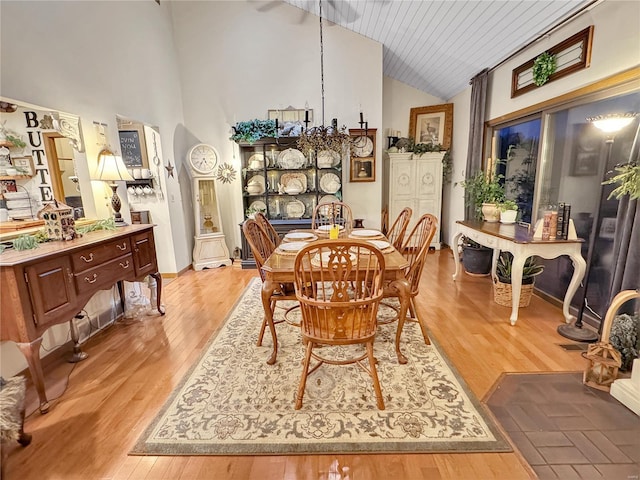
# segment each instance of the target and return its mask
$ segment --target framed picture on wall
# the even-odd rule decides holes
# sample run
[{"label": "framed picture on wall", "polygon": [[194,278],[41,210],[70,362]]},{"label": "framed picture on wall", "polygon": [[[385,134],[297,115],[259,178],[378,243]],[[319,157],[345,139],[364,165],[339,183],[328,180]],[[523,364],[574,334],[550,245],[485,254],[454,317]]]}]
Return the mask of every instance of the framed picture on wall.
[{"label": "framed picture on wall", "polygon": [[20,175],[31,176],[32,178],[35,174],[34,164],[32,156],[25,156],[23,157],[12,157],[12,161],[13,165],[18,171]]},{"label": "framed picture on wall", "polygon": [[130,168],[136,167],[149,168],[143,125],[132,125],[118,130],[120,143],[122,158],[125,165]]},{"label": "framed picture on wall", "polygon": [[573,140],[571,157],[570,176],[590,176],[597,175],[603,145],[602,136],[597,129],[588,123],[573,124]]},{"label": "framed picture on wall", "polygon": [[452,139],[453,117],[453,104],[442,104],[437,105],[411,108],[410,113],[409,137],[413,139],[416,144],[421,143],[440,145],[445,149],[450,149]]}]

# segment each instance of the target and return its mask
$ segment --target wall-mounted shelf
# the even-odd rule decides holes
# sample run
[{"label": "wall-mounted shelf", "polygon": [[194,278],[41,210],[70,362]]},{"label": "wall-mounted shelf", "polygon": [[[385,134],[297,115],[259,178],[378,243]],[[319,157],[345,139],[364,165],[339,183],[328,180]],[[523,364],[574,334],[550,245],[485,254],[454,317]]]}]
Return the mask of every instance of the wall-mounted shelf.
[{"label": "wall-mounted shelf", "polygon": [[17,180],[28,179],[32,178],[31,176],[27,175],[17,175],[13,176],[0,176],[0,180]]},{"label": "wall-mounted shelf", "polygon": [[153,183],[154,183],[152,178],[148,179],[138,179],[131,181],[126,181],[127,186],[151,186],[153,189]]}]

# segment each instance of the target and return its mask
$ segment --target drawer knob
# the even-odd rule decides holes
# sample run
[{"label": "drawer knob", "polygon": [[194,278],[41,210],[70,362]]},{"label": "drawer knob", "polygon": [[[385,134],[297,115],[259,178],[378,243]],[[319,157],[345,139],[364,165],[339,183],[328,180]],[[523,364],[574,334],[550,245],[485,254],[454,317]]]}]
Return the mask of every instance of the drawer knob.
[{"label": "drawer knob", "polygon": [[80,256],[81,259],[87,263],[88,263],[92,262],[94,257],[93,253],[90,253],[89,258],[88,258],[83,255]]},{"label": "drawer knob", "polygon": [[94,273],[91,279],[89,277],[85,277],[84,279],[86,283],[92,284],[96,282],[98,278],[97,274]]},{"label": "drawer knob", "polygon": [[119,264],[123,269],[127,269],[130,265],[128,260],[126,261],[125,262],[125,263],[120,262]]},{"label": "drawer knob", "polygon": [[116,246],[119,250],[123,251],[127,249],[126,242],[122,242],[124,243],[122,245],[116,244]]}]

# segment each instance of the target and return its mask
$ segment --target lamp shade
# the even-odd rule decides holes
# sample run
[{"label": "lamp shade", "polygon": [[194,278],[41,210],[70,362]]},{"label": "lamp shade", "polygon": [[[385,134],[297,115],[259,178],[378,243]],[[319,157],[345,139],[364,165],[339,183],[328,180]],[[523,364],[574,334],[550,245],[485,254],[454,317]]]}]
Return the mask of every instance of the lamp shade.
[{"label": "lamp shade", "polygon": [[98,168],[96,174],[96,179],[106,181],[132,181],[134,180],[128,171],[121,157],[116,155],[108,149],[103,149],[98,155]]},{"label": "lamp shade", "polygon": [[637,114],[635,113],[629,113],[625,114],[621,114],[601,115],[594,117],[587,118],[588,121],[592,122],[595,127],[606,133],[615,133],[631,123]]}]

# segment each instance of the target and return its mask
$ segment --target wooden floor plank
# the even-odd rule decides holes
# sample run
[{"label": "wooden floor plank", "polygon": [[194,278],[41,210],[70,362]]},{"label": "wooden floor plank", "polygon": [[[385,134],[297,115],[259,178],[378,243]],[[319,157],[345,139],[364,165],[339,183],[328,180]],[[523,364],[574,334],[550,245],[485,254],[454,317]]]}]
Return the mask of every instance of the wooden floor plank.
[{"label": "wooden floor plank", "polygon": [[[531,471],[516,453],[486,454],[311,455],[207,457],[128,457],[129,451],[146,426],[151,422],[170,394],[201,353],[213,333],[220,327],[256,271],[225,267],[197,272],[189,271],[163,286],[163,302],[167,308],[167,316],[145,318],[138,322],[120,322],[95,336],[82,347],[91,357],[77,365],[70,376],[68,388],[46,415],[35,413],[26,420],[26,430],[35,436],[28,448],[11,447],[7,464],[8,478],[43,478],[42,471],[51,478],[172,480],[181,479],[318,479],[328,472],[333,459],[349,467],[352,479],[388,479],[531,478]],[[521,310],[516,327],[509,324],[510,310],[493,303],[490,279],[464,275],[455,283],[451,278],[454,268],[452,251],[444,249],[428,256],[417,304],[432,338],[438,343],[474,393],[482,400],[503,372],[580,371],[587,365],[579,352],[563,350],[558,344],[568,342],[556,334],[556,328],[563,320],[561,310],[537,297],[533,298],[530,307]],[[260,319],[255,319],[257,335]]]}]

